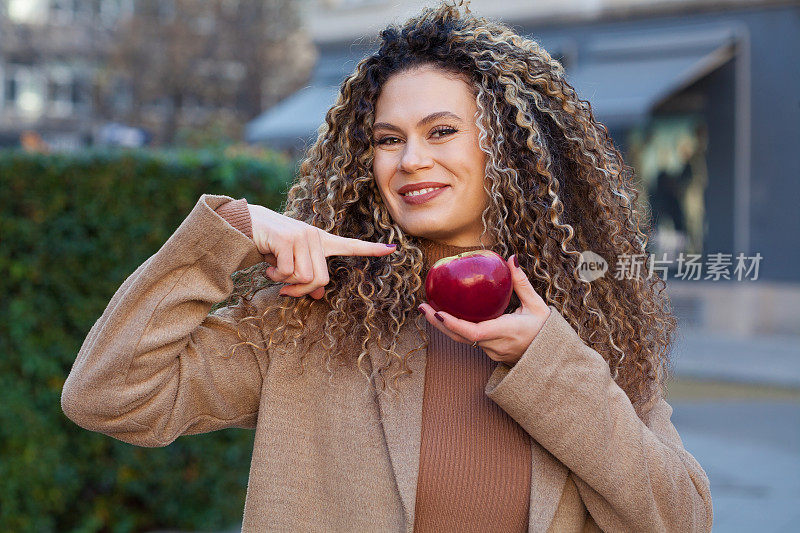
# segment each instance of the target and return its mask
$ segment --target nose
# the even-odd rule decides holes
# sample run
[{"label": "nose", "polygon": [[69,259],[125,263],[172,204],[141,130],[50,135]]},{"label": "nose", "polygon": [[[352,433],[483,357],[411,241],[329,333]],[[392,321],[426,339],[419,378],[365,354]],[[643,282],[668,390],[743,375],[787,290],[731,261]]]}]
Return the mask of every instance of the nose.
[{"label": "nose", "polygon": [[406,143],[397,168],[407,173],[413,173],[419,170],[433,166],[433,161],[426,149],[423,143],[409,139]]}]

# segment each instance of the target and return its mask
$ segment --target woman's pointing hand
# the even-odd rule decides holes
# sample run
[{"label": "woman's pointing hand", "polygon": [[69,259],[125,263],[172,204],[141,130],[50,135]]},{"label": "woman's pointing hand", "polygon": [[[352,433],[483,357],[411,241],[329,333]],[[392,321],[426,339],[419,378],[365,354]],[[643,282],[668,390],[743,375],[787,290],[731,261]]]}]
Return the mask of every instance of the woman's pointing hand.
[{"label": "woman's pointing hand", "polygon": [[396,250],[396,246],[334,235],[306,223],[281,214],[259,205],[248,204],[252,223],[253,239],[259,251],[270,265],[265,272],[270,279],[289,285],[281,289],[280,294],[297,297],[307,294],[316,299],[322,298],[324,294],[324,286],[330,282],[326,258],[334,255],[357,256],[381,256],[391,254]]}]

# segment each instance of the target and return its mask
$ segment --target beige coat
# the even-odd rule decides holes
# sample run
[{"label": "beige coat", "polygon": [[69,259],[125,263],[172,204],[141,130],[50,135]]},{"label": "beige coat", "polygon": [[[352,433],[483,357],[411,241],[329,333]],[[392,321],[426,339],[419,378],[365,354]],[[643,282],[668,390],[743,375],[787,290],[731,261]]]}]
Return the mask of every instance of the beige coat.
[{"label": "beige coat", "polygon": [[[252,241],[214,211],[228,196],[203,195],[185,220],[161,248],[125,280],[85,339],[65,384],[61,400],[64,413],[79,426],[141,447],[167,446],[178,437],[233,427],[256,429],[243,523],[243,531],[412,531],[420,447],[421,415],[425,365],[425,350],[416,351],[409,364],[414,373],[400,380],[402,402],[370,387],[355,367],[339,366],[330,382],[318,343],[309,354],[305,372],[300,376],[290,344],[273,348],[268,364],[262,352],[240,347],[232,358],[223,357],[238,339],[230,308],[208,315],[212,305],[225,299],[233,289],[232,273],[264,260]],[[486,384],[485,393],[531,434],[532,451],[529,531],[533,532],[630,531],[711,531],[712,505],[708,478],[699,464],[685,449],[670,419],[672,408],[661,398],[642,423],[625,394],[610,377],[609,366],[597,352],[587,346],[553,306],[551,315],[515,367],[499,364]],[[398,340],[401,355],[423,341],[413,327],[407,327]],[[261,308],[278,296],[276,287],[260,291],[253,302]],[[317,311],[308,327],[322,327],[323,313]],[[372,347],[372,362],[385,362],[383,353]]]}]

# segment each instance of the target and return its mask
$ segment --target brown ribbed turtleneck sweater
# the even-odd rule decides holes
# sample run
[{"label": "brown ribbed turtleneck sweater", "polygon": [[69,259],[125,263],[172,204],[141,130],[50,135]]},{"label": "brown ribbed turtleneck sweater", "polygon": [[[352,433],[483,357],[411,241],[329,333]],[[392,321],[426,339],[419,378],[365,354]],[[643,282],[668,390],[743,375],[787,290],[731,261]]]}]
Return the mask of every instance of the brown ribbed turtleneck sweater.
[{"label": "brown ribbed turtleneck sweater", "polygon": [[[497,363],[488,357],[482,350],[453,340],[427,322],[426,329],[430,339],[425,372],[420,456],[414,526],[414,532],[443,531],[473,532],[527,532],[529,510],[531,467],[532,462],[529,436],[519,424],[485,394],[485,386]],[[252,238],[252,227],[246,200],[241,198],[224,204],[215,210],[232,225]],[[420,244],[425,256],[423,279],[432,264],[438,259],[481,247],[458,247],[438,244],[423,238]]]},{"label": "brown ribbed turtleneck sweater", "polygon": [[[414,528],[415,532],[439,531],[482,532],[492,531],[513,532],[527,532],[530,493],[531,459],[530,438],[523,428],[485,394],[485,386],[497,362],[489,358],[483,350],[451,339],[428,322],[426,327],[430,340],[425,371],[420,458]],[[438,259],[481,247],[455,247],[422,240],[421,246],[425,255],[424,277],[432,264]]]}]

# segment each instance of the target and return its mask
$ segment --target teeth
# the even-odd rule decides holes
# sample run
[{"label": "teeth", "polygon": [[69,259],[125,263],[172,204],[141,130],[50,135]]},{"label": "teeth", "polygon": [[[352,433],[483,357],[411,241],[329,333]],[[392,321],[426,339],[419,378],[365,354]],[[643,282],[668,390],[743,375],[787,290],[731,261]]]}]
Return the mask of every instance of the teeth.
[{"label": "teeth", "polygon": [[415,191],[413,191],[409,193],[403,194],[403,196],[415,196],[427,193],[431,191],[436,190],[441,188],[443,187],[437,187],[433,188],[428,188],[422,189]]}]

